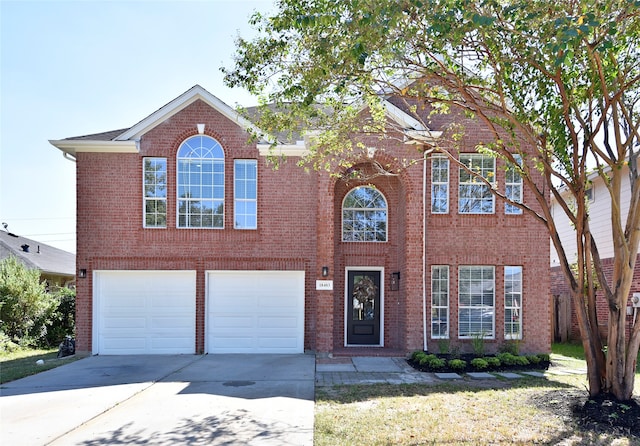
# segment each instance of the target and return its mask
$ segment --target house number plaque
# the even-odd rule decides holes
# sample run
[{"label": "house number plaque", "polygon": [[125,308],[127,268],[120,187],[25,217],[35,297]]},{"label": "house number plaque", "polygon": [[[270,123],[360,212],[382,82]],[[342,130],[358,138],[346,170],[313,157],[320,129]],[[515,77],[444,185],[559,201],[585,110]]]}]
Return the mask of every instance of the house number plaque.
[{"label": "house number plaque", "polygon": [[333,290],[333,280],[316,280],[316,290]]}]

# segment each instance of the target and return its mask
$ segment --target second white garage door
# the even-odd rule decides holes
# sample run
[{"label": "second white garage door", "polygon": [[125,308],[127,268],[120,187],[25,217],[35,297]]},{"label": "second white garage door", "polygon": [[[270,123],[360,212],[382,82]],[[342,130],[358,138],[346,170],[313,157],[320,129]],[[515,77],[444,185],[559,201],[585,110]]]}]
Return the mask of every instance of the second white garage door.
[{"label": "second white garage door", "polygon": [[304,353],[304,271],[209,271],[207,277],[207,289],[206,348],[209,353]]}]

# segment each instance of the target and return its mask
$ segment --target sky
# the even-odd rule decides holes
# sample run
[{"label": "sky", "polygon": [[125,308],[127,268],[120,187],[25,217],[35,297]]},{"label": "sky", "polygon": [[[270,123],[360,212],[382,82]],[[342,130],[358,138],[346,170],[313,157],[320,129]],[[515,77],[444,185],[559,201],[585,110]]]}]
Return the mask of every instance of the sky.
[{"label": "sky", "polygon": [[47,141],[131,127],[196,84],[200,85],[229,105],[254,105],[257,101],[244,90],[225,88],[220,66],[232,67],[235,39],[239,35],[247,39],[255,35],[248,22],[253,11],[274,12],[272,0],[252,1],[236,0],[178,1],[147,0],[129,1],[14,1],[0,0],[0,223],[6,223],[8,231],[67,251],[75,253],[76,196],[75,163],[64,158],[62,152]]}]

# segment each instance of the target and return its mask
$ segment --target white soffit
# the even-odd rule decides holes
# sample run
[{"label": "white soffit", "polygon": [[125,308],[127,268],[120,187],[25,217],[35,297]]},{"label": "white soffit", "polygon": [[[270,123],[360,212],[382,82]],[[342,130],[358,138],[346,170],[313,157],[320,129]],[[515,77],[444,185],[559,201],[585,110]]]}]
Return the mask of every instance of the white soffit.
[{"label": "white soffit", "polygon": [[49,140],[49,143],[56,147],[65,153],[75,156],[76,153],[82,152],[105,153],[138,153],[137,141],[108,141],[86,140],[80,140],[66,139],[64,140]]}]

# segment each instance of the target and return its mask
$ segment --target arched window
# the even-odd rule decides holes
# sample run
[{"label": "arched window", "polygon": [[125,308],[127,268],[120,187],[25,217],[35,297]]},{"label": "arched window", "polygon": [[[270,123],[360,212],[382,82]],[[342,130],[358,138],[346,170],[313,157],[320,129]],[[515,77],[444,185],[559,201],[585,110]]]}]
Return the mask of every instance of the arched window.
[{"label": "arched window", "polygon": [[343,202],[342,209],[342,240],[352,242],[383,242],[387,241],[387,204],[385,198],[377,189],[370,187],[362,186],[351,190],[346,196]]},{"label": "arched window", "polygon": [[220,144],[213,138],[202,135],[196,135],[183,142],[177,152],[177,227],[182,228],[224,228],[224,152]]}]

